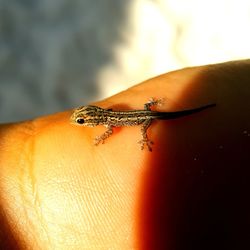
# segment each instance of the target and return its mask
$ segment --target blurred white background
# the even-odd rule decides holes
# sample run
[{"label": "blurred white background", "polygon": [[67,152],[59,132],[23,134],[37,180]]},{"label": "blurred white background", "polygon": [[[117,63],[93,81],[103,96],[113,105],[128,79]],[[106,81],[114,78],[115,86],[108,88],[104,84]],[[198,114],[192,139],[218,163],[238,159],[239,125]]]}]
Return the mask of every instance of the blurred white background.
[{"label": "blurred white background", "polygon": [[0,122],[7,122],[33,118],[37,116],[67,109],[109,96],[151,77],[172,70],[188,66],[220,62],[237,59],[250,58],[250,1],[244,0],[212,0],[208,1],[192,0],[94,0],[0,0]]}]

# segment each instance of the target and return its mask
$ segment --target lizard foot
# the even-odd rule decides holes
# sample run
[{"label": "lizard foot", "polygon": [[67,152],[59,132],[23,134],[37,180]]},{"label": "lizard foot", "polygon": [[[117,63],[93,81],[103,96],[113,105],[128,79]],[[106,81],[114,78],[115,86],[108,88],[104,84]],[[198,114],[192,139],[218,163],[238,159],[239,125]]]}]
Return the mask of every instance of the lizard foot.
[{"label": "lizard foot", "polygon": [[145,145],[147,146],[149,151],[152,152],[152,147],[151,147],[154,143],[151,141],[147,139],[143,139],[138,142],[141,146],[141,150],[143,150]]},{"label": "lizard foot", "polygon": [[94,145],[96,145],[96,146],[101,143],[102,144],[104,144],[105,141],[106,140],[101,137],[103,136],[96,136],[94,140]]}]

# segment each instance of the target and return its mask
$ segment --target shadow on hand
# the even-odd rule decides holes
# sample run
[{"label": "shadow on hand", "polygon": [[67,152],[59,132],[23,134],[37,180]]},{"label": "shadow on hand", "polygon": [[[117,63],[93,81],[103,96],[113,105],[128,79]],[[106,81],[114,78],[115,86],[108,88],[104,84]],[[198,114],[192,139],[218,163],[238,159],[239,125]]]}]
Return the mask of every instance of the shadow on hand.
[{"label": "shadow on hand", "polygon": [[[188,249],[192,250],[219,249],[250,249],[250,219],[249,215],[250,207],[249,197],[250,183],[250,158],[249,154],[250,150],[249,138],[243,128],[250,128],[249,113],[250,115],[249,92],[242,91],[237,81],[229,79],[231,68],[229,64],[223,75],[218,69],[219,74],[211,73],[209,68],[190,84],[190,88],[186,92],[190,99],[190,92],[197,96],[204,91],[203,86],[208,86],[223,92],[216,97],[216,107],[190,116],[168,121],[162,122],[154,149],[152,154],[148,154],[147,164],[147,170],[142,180],[138,213],[138,232],[140,249]],[[249,72],[249,65],[242,66],[233,65],[240,81],[242,74]]]}]

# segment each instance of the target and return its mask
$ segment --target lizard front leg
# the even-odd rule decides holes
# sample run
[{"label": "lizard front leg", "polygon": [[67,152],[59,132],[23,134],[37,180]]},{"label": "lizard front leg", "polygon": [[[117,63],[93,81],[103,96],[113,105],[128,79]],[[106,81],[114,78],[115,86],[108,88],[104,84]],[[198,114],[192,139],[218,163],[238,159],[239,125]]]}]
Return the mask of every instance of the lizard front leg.
[{"label": "lizard front leg", "polygon": [[103,144],[107,138],[111,136],[113,132],[113,126],[109,125],[104,126],[108,128],[107,129],[102,135],[98,136],[97,135],[94,141],[94,144],[97,145],[100,143],[102,143]]}]

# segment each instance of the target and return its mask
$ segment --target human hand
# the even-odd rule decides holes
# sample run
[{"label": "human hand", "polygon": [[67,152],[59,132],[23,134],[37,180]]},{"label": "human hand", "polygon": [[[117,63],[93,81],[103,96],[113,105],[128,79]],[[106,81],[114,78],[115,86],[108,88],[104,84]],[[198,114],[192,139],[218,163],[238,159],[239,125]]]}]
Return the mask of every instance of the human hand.
[{"label": "human hand", "polygon": [[25,122],[1,126],[0,150],[1,222],[0,242],[3,249],[178,249],[239,249],[249,245],[249,203],[248,199],[250,170],[250,90],[248,84],[250,80],[250,60],[183,69],[165,74],[144,82],[105,100],[94,104],[103,108],[124,109],[142,109],[144,104],[150,97],[163,98],[166,102],[156,109],[160,111],[174,111],[194,108],[211,103],[217,103],[216,107],[193,115],[175,120],[157,121],[152,124],[148,132],[154,143],[152,152],[142,151],[137,143],[140,139],[140,127],[115,128],[114,133],[105,143],[98,146],[93,145],[93,138],[101,133],[106,129],[100,126],[93,128],[73,126],[69,121],[72,111],[67,111]]}]

